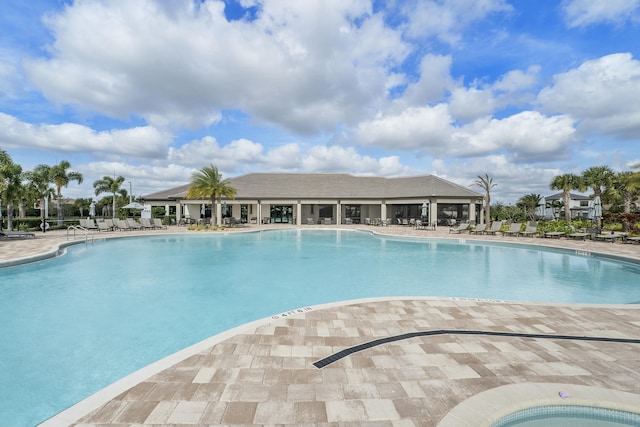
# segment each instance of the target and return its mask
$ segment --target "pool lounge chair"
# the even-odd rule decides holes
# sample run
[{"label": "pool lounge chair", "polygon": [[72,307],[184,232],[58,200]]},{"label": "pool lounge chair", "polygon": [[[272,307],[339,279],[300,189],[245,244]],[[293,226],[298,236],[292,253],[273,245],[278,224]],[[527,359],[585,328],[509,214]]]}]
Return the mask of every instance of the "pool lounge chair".
[{"label": "pool lounge chair", "polygon": [[623,242],[626,243],[640,243],[640,236],[634,236],[630,237],[628,236],[624,238]]},{"label": "pool lounge chair", "polygon": [[35,238],[36,237],[34,233],[21,231],[15,231],[3,230],[5,231],[0,231],[0,239],[6,240],[11,239],[18,239]]},{"label": "pool lounge chair", "polygon": [[626,238],[627,234],[628,233],[618,232],[612,232],[610,233],[601,233],[597,234],[592,237],[592,240],[599,241],[605,241],[613,243],[614,242],[618,240],[622,241]]},{"label": "pool lounge chair", "polygon": [[546,231],[543,233],[543,237],[546,238],[559,238],[565,235],[566,234],[565,232],[557,231]]},{"label": "pool lounge chair", "polygon": [[88,230],[98,230],[98,227],[93,219],[80,219],[79,222],[80,226]]},{"label": "pool lounge chair", "polygon": [[108,223],[105,221],[97,221],[97,228],[99,232],[106,231],[113,231],[114,229],[112,223]]},{"label": "pool lounge chair", "polygon": [[483,234],[486,230],[486,223],[482,223],[477,225],[476,226],[476,227],[468,232],[471,234]]},{"label": "pool lounge chair", "polygon": [[537,227],[537,222],[529,222],[531,223],[527,224],[524,231],[520,232],[520,235],[526,237],[532,237],[536,234],[538,233]]},{"label": "pool lounge chair", "polygon": [[515,236],[519,236],[521,228],[522,224],[518,222],[514,222],[509,225],[509,229],[504,231],[503,230],[503,235]]},{"label": "pool lounge chair", "polygon": [[498,232],[500,232],[503,224],[503,221],[495,221],[491,223],[491,227],[489,229],[485,229],[484,233],[490,235],[494,235]]},{"label": "pool lounge chair", "polygon": [[151,219],[149,218],[141,218],[141,225],[143,229],[154,229],[156,228]]},{"label": "pool lounge chair", "polygon": [[116,218],[116,219],[112,220],[114,221],[115,228],[116,226],[118,230],[131,230],[131,228],[127,221]]},{"label": "pool lounge chair", "polygon": [[469,229],[470,225],[468,222],[464,222],[455,227],[453,227],[449,229],[449,233],[459,234],[463,232],[463,231],[467,231]]},{"label": "pool lounge chair", "polygon": [[167,226],[163,224],[162,220],[159,218],[153,218],[150,220],[153,225],[154,225],[155,228],[160,229],[167,229]]},{"label": "pool lounge chair", "polygon": [[131,229],[136,230],[141,230],[142,228],[141,224],[136,221],[135,219],[131,218],[127,218],[126,221]]}]

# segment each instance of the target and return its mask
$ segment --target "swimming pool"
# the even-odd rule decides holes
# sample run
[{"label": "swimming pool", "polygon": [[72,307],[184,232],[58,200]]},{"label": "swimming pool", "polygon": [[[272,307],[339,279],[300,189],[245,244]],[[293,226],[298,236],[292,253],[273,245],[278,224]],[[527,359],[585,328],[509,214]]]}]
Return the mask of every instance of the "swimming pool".
[{"label": "swimming pool", "polygon": [[133,371],[204,338],[245,322],[303,306],[363,297],[427,295],[537,301],[627,303],[640,301],[640,266],[582,254],[472,241],[405,239],[375,236],[353,231],[278,230],[256,233],[210,234],[122,239],[72,247],[65,257],[30,265],[0,270],[0,320],[5,326],[0,334],[3,380],[0,393],[0,411],[5,417],[0,425],[33,425]]},{"label": "swimming pool", "polygon": [[505,417],[492,425],[491,427],[584,427],[625,427],[640,426],[640,414],[613,409],[588,406],[566,405],[549,405],[547,406],[539,406],[518,411]]}]

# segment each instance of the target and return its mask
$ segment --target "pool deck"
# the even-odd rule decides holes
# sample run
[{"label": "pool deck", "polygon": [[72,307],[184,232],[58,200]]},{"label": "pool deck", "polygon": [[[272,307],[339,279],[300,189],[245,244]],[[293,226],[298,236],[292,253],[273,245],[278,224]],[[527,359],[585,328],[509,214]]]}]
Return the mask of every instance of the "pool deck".
[{"label": "pool deck", "polygon": [[[387,426],[488,426],[497,418],[524,407],[541,404],[588,404],[640,412],[640,305],[601,305],[533,303],[453,298],[408,297],[340,302],[321,306],[301,307],[227,331],[156,363],[120,381],[48,421],[41,426],[103,426],[266,425]],[[562,247],[586,256],[597,253],[640,260],[640,245],[556,239],[449,234],[445,227],[437,231],[416,230],[406,227],[361,227],[382,234],[505,242]],[[59,245],[67,243],[66,232],[49,232],[28,240],[0,241],[0,264],[57,253]],[[96,238],[183,232],[187,229],[174,227],[168,230],[95,234]],[[333,355],[332,362],[318,368],[313,364]]]}]

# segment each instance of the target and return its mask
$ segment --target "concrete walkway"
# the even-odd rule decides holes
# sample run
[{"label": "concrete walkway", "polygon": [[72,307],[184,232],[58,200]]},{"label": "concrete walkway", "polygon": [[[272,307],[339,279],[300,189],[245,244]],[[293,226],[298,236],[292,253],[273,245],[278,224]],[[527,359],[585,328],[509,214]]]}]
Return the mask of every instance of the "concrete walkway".
[{"label": "concrete walkway", "polygon": [[[546,304],[439,298],[365,300],[292,310],[216,336],[125,379],[42,425],[49,426],[84,426],[283,425],[410,426],[488,426],[493,420],[518,409],[540,403],[597,405],[640,412],[640,307],[633,305],[588,305]],[[511,238],[448,234],[447,229],[427,231],[395,226],[366,228],[384,234],[461,239],[479,239],[561,247],[586,253],[602,253],[640,259],[640,245],[536,238]],[[0,242],[0,263],[56,252],[59,244],[66,244],[66,234],[56,232],[32,240]],[[313,363],[349,348],[402,334],[442,330],[448,333],[411,337],[364,348],[319,369]],[[508,332],[504,335],[467,335],[455,331]],[[185,228],[144,232],[149,234],[183,232]],[[602,341],[582,340],[574,337],[609,339]],[[108,233],[115,236],[142,232]],[[559,397],[562,390],[569,398]]]}]

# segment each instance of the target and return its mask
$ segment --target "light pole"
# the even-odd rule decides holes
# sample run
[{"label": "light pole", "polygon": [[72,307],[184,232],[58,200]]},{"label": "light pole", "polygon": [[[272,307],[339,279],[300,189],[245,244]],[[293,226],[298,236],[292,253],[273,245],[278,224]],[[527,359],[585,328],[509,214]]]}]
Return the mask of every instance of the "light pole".
[{"label": "light pole", "polygon": [[129,195],[130,202],[129,202],[131,205],[132,201],[132,185],[131,181],[127,182],[129,183],[130,190]]}]

